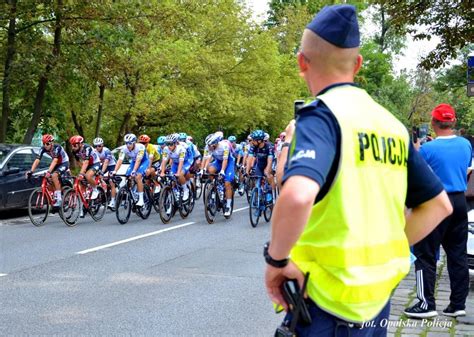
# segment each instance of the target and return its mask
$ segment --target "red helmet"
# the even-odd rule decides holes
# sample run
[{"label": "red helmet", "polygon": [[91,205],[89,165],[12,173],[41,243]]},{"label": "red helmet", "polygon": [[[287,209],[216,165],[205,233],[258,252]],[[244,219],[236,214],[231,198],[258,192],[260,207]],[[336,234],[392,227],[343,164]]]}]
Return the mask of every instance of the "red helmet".
[{"label": "red helmet", "polygon": [[83,143],[84,139],[83,137],[79,135],[74,135],[76,136],[72,136],[69,140],[70,144],[73,145],[80,143]]},{"label": "red helmet", "polygon": [[43,144],[47,143],[55,141],[54,140],[54,136],[49,134],[46,134],[42,136],[42,142]]},{"label": "red helmet", "polygon": [[286,132],[281,132],[279,136],[280,139],[283,140],[284,140],[286,136]]},{"label": "red helmet", "polygon": [[148,135],[144,134],[142,135],[140,135],[138,139],[139,142],[142,143],[149,143],[151,139],[150,138]]}]

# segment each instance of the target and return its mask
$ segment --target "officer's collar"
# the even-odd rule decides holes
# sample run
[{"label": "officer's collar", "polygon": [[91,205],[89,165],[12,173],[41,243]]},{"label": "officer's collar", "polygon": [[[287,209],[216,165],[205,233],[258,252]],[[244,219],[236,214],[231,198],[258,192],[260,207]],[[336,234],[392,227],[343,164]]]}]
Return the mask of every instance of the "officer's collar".
[{"label": "officer's collar", "polygon": [[321,95],[325,93],[331,89],[335,87],[346,85],[350,85],[358,87],[358,84],[357,84],[353,82],[338,82],[340,83],[335,83],[330,85],[326,87],[322,90],[315,96],[317,96]]}]

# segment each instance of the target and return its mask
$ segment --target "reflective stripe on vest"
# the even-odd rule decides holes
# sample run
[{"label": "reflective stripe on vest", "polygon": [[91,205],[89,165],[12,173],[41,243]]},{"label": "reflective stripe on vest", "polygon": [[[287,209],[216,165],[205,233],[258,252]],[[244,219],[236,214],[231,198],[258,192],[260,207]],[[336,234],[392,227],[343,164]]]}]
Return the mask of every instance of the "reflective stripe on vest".
[{"label": "reflective stripe on vest", "polygon": [[373,319],[385,306],[393,290],[410,269],[409,246],[404,231],[405,222],[404,210],[407,187],[407,164],[409,137],[406,128],[384,108],[376,103],[364,90],[348,85],[333,88],[317,98],[323,101],[336,117],[341,129],[341,155],[337,175],[330,189],[323,199],[313,206],[312,212],[304,231],[291,253],[291,258],[303,272],[311,272],[308,287],[308,294],[321,308],[336,316],[352,322],[363,322]]}]

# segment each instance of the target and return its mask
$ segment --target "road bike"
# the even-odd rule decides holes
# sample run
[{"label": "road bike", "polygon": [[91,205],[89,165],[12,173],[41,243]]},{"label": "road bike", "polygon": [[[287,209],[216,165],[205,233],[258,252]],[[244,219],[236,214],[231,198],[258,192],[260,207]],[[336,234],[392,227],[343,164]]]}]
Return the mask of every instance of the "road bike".
[{"label": "road bike", "polygon": [[183,188],[178,182],[176,176],[168,174],[161,178],[161,180],[163,187],[160,194],[159,207],[160,212],[159,212],[161,220],[164,224],[168,223],[178,210],[180,215],[184,220],[193,210],[195,202],[195,190],[192,181],[189,185],[189,196],[187,201],[183,201]]},{"label": "road bike", "polygon": [[[127,223],[130,217],[132,211],[143,219],[147,219],[150,215],[153,204],[152,194],[151,193],[150,188],[147,184],[143,183],[143,195],[144,205],[140,207],[136,205],[139,199],[138,192],[138,187],[134,177],[129,176],[125,176],[127,180],[124,186],[121,187],[117,193],[116,200],[116,209],[115,211],[118,222],[123,225]],[[116,176],[119,185],[123,176]]]},{"label": "road bike", "polygon": [[92,198],[94,189],[83,176],[76,177],[74,181],[73,188],[67,191],[64,196],[62,205],[60,208],[60,215],[66,225],[71,227],[75,226],[79,217],[89,213],[94,221],[100,221],[103,217],[106,211],[108,202],[107,195],[107,187],[98,174],[95,178],[96,187],[98,194],[96,198]]},{"label": "road bike", "polygon": [[[214,179],[210,180],[204,195],[205,195],[204,206],[205,216],[208,223],[211,224],[215,221],[216,214],[221,211],[224,212],[226,204],[225,189],[225,183],[224,178],[215,174],[208,174],[209,177],[214,177]],[[232,189],[232,193],[231,210],[230,215],[227,216],[223,215],[226,219],[230,218],[232,214],[234,205],[234,189]]]},{"label": "road bike", "polygon": [[272,189],[265,176],[250,176],[249,178],[255,182],[255,186],[251,192],[249,212],[250,220],[252,227],[256,227],[259,221],[262,212],[267,223],[270,221],[272,215],[273,205]]},{"label": "road bike", "polygon": [[[40,176],[35,176],[34,179],[42,179],[42,184],[33,190],[29,197],[28,204],[28,213],[31,223],[38,227],[44,225],[49,214],[50,210],[55,211],[53,205],[55,201],[54,194],[54,188],[51,177],[47,178],[45,174]],[[65,194],[72,187],[70,176],[61,176],[61,190],[63,199]],[[28,177],[28,179],[33,179],[32,177]]]}]

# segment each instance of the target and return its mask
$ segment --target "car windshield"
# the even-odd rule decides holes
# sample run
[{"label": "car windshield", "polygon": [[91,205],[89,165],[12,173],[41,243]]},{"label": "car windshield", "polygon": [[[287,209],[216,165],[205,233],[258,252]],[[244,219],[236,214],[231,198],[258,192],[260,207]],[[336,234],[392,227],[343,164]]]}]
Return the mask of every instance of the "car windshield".
[{"label": "car windshield", "polygon": [[6,149],[0,149],[0,164],[1,164],[10,151]]}]

